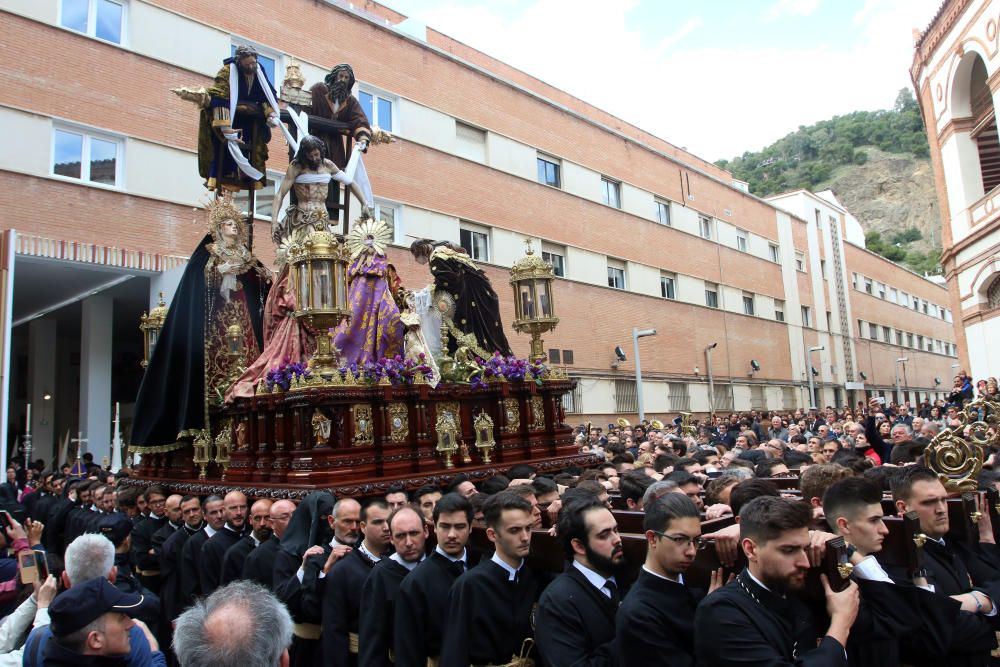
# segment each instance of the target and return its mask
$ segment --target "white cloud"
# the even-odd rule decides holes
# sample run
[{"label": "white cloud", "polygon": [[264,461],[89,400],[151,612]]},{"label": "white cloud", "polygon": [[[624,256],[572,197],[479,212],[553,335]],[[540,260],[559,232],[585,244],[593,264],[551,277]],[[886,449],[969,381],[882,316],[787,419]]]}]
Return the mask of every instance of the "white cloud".
[{"label": "white cloud", "polygon": [[[508,6],[491,3],[478,6],[447,5],[413,14],[428,25],[464,42],[707,159],[729,158],[746,150],[757,150],[802,125],[859,109],[890,108],[899,89],[909,85],[908,68],[913,58],[911,27],[925,27],[941,0],[869,0],[854,17],[856,29],[852,35],[830,35],[826,44],[787,50],[780,44],[743,50],[725,42],[713,43],[699,18],[692,18],[658,41],[648,40],[625,20],[629,10],[636,6],[636,0],[618,3],[613,11],[606,0],[534,0],[513,14]],[[816,2],[783,2],[801,8]]]},{"label": "white cloud", "polygon": [[773,20],[789,16],[808,16],[813,14],[818,8],[820,4],[820,0],[777,0],[768,10],[767,14],[769,19]]}]

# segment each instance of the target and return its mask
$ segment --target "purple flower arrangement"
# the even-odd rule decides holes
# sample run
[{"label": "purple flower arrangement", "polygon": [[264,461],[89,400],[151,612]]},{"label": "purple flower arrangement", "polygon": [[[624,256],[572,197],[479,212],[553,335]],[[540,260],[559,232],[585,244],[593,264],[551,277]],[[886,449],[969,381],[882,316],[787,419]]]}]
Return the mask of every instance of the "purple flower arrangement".
[{"label": "purple flower arrangement", "polygon": [[422,373],[424,377],[429,379],[433,374],[431,367],[425,363],[425,355],[420,352],[419,361],[405,359],[399,355],[392,357],[383,357],[377,362],[367,362],[360,367],[355,363],[340,368],[341,377],[346,377],[349,372],[359,379],[365,382],[375,384],[386,378],[393,385],[413,385],[417,372]]},{"label": "purple flower arrangement", "polygon": [[471,383],[473,387],[482,389],[487,387],[488,383],[502,378],[514,382],[524,381],[529,378],[540,385],[548,370],[545,364],[541,362],[518,358],[512,355],[505,357],[496,351],[493,356],[487,360],[477,359],[477,363],[483,367],[483,372],[473,377]]},{"label": "purple flower arrangement", "polygon": [[288,391],[292,383],[293,379],[307,379],[311,376],[311,372],[306,362],[300,362],[292,363],[287,356],[282,363],[277,367],[271,369],[266,376],[266,385],[269,392],[274,390],[276,386],[281,388],[284,391]]}]

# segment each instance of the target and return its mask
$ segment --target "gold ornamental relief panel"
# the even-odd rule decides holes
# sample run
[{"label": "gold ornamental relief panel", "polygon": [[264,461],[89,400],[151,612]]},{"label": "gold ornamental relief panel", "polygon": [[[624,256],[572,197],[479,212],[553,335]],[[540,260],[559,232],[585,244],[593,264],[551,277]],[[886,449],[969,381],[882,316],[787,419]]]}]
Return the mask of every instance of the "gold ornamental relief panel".
[{"label": "gold ornamental relief panel", "polygon": [[456,401],[448,401],[444,402],[438,403],[436,409],[436,414],[438,418],[444,415],[449,415],[454,422],[458,434],[461,434],[462,430],[461,419],[461,410],[460,403]]},{"label": "gold ornamental relief panel", "polygon": [[372,409],[370,404],[354,404],[351,409],[354,423],[354,436],[352,440],[352,446],[369,446],[374,444],[373,428]]},{"label": "gold ornamental relief panel", "polygon": [[390,438],[393,443],[406,442],[409,434],[408,425],[408,409],[406,404],[401,402],[389,403],[388,409],[390,425]]},{"label": "gold ornamental relief panel", "polygon": [[508,433],[517,433],[520,429],[521,420],[518,402],[516,399],[509,398],[503,400],[502,406],[504,418],[504,431]]},{"label": "gold ornamental relief panel", "polygon": [[533,420],[531,426],[531,430],[545,430],[545,418],[543,397],[536,397],[531,398],[531,405]]}]

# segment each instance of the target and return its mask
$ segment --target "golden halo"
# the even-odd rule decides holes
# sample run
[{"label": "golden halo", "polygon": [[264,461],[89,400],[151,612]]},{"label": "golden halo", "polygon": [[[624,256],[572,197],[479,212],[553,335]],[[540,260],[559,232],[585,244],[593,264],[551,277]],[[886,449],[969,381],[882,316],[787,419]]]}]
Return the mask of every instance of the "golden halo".
[{"label": "golden halo", "polygon": [[347,234],[345,242],[352,260],[364,251],[366,247],[370,247],[378,254],[384,256],[388,245],[393,239],[392,229],[382,220],[374,220],[369,218],[356,223]]}]

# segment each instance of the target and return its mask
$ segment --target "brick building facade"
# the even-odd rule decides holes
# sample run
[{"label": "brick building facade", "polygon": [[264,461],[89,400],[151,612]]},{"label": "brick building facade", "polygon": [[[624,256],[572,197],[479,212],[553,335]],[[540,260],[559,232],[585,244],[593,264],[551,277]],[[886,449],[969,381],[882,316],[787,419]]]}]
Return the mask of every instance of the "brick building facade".
[{"label": "brick building facade", "polygon": [[[3,401],[11,424],[22,424],[28,401],[39,452],[67,431],[84,431],[98,458],[109,440],[111,405],[120,402],[126,415],[141,371],[134,369],[138,314],[161,288],[170,294],[181,261],[204,235],[204,216],[195,209],[206,196],[196,170],[197,111],[169,89],[207,85],[235,43],[252,42],[279,84],[291,59],[299,63],[309,86],[338,62],[351,62],[359,80],[356,93],[376,124],[394,133],[396,143],[373,147],[366,159],[381,216],[394,224],[397,244],[389,251],[405,282],[419,289],[430,277],[404,250],[413,238],[447,239],[465,244],[495,284],[505,314],[513,314],[507,272],[531,237],[557,268],[556,305],[562,323],[545,340],[554,362],[564,365],[580,386],[567,400],[574,422],[637,412],[631,329],[655,328],[658,335],[640,340],[646,415],[664,418],[681,410],[780,409],[858,401],[862,389],[914,400],[945,392],[957,358],[946,289],[864,250],[860,226],[830,193],[793,192],[763,201],[717,166],[378,4],[295,0],[277,4],[263,0],[227,0],[209,5],[193,0],[0,0],[5,32],[0,52],[9,66],[0,75],[0,120],[7,129],[0,165],[3,228],[17,232],[8,260],[14,274],[8,302],[10,391]],[[268,229],[271,186],[258,197],[255,251],[267,263],[274,257]],[[274,134],[268,180],[280,179],[287,165],[285,140]],[[44,425],[38,409],[46,392],[55,392],[55,404]],[[528,339],[508,331],[515,353],[527,355]],[[809,400],[807,371],[814,376],[817,396]],[[614,347],[625,349],[627,360],[617,362]]]}]

